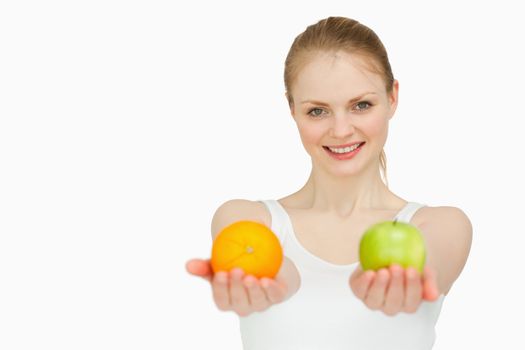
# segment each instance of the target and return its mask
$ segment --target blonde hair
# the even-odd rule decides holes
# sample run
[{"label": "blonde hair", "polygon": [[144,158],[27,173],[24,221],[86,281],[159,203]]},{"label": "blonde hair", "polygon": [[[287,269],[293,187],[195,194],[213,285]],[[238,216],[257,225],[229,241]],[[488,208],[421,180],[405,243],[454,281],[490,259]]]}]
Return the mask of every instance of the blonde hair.
[{"label": "blonde hair", "polygon": [[[289,106],[293,107],[293,99],[291,91],[291,87],[301,69],[317,54],[321,51],[326,52],[332,52],[341,51],[362,56],[367,60],[369,70],[382,76],[384,81],[387,94],[392,93],[394,79],[386,50],[380,39],[373,30],[353,19],[342,17],[329,17],[319,21],[315,24],[308,26],[305,31],[297,36],[293,42],[285,61],[284,82]],[[380,170],[384,183],[388,186],[386,171],[387,160],[384,148],[380,155]]]}]

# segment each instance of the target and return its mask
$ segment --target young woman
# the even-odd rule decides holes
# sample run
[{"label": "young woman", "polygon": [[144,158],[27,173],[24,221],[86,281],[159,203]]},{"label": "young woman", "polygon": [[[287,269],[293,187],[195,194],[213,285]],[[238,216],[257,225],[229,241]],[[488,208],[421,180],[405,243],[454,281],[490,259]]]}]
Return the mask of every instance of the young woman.
[{"label": "young woman", "polygon": [[[438,318],[443,300],[465,265],[471,245],[472,227],[468,218],[461,209],[449,206],[431,207],[401,198],[388,188],[386,180],[386,158],[383,148],[387,139],[389,122],[395,113],[398,102],[399,83],[394,78],[384,46],[371,29],[354,20],[341,17],[328,17],[309,27],[295,39],[286,59],[284,76],[287,102],[304,146],[312,161],[311,176],[300,190],[277,200],[228,200],[218,208],[212,220],[212,234],[213,238],[227,225],[240,220],[252,220],[268,225],[280,239],[286,257],[276,279],[261,278],[245,275],[241,269],[213,274],[208,260],[194,259],[187,263],[187,272],[210,281],[215,303],[220,310],[236,312],[240,317],[241,334],[245,349],[391,349],[416,350],[431,349],[435,339],[434,327]],[[408,222],[419,228],[425,239],[427,258],[424,272],[395,265],[376,271],[363,271],[358,262],[358,245],[363,232],[375,222],[395,219]]]}]

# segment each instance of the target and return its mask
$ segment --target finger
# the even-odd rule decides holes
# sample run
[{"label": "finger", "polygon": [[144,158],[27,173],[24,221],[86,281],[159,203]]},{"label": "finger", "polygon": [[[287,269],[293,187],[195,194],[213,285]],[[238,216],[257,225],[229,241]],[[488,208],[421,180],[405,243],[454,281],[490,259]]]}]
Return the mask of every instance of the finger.
[{"label": "finger", "polygon": [[376,275],[376,272],[372,270],[363,271],[359,266],[352,274],[350,278],[350,286],[353,292],[359,299],[364,300],[367,294],[371,284],[374,279]]},{"label": "finger", "polygon": [[243,283],[247,290],[248,294],[249,303],[253,309],[253,310],[257,311],[261,311],[265,310],[268,306],[269,302],[265,293],[259,282],[253,275],[248,275],[244,278]]},{"label": "finger", "polygon": [[261,284],[266,294],[267,299],[273,304],[282,302],[286,296],[287,292],[287,286],[281,283],[277,283],[274,279],[266,278],[261,278]]},{"label": "finger", "polygon": [[418,271],[412,267],[407,268],[405,273],[406,277],[406,294],[404,304],[404,311],[408,313],[412,313],[416,312],[422,300],[422,279]]},{"label": "finger", "polygon": [[397,265],[393,265],[389,267],[391,278],[386,290],[385,301],[383,309],[384,313],[388,315],[394,315],[401,311],[403,308],[404,299],[405,295],[404,278],[404,270],[401,266]]},{"label": "finger", "polygon": [[211,282],[213,297],[215,303],[220,310],[225,311],[231,309],[230,301],[228,287],[229,282],[228,281],[229,277],[227,272],[223,271],[218,271],[213,277]]},{"label": "finger", "polygon": [[384,304],[386,288],[389,282],[390,278],[390,274],[388,270],[384,268],[382,268],[377,271],[376,276],[372,283],[364,300],[366,305],[372,310],[376,310],[382,308]]},{"label": "finger", "polygon": [[361,265],[359,263],[355,269],[353,273],[351,274],[350,279],[350,283],[351,283],[359,278],[364,272]]},{"label": "finger", "polygon": [[230,273],[231,278],[229,292],[230,290],[230,297],[232,309],[241,316],[246,316],[250,308],[249,306],[248,297],[247,291],[242,282],[242,279],[244,275],[244,271],[239,268],[234,268]]},{"label": "finger", "polygon": [[199,259],[192,259],[187,261],[185,266],[188,273],[196,276],[201,277],[209,281],[210,281],[213,274],[212,268],[209,260]]},{"label": "finger", "polygon": [[436,274],[433,268],[426,266],[424,270],[423,281],[423,299],[429,301],[434,301],[438,299],[439,295],[439,290],[438,290]]}]

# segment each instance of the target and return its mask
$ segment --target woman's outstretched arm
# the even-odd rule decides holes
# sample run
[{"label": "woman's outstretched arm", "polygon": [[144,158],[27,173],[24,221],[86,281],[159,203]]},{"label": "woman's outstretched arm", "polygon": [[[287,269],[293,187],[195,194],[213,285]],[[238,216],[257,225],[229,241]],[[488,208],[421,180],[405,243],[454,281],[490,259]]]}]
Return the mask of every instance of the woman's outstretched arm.
[{"label": "woman's outstretched arm", "polygon": [[[251,275],[247,275],[240,269],[234,269],[228,272],[224,271],[213,272],[209,259],[191,259],[186,264],[186,270],[191,274],[204,279],[210,283],[215,304],[221,311],[232,311],[241,316],[246,316],[254,312],[263,311],[275,304],[280,303],[288,299],[298,290],[300,283],[299,273],[292,261],[285,257],[281,266],[275,278],[257,278]],[[262,217],[261,208],[256,202],[235,199],[224,203],[217,210],[212,220],[212,241],[223,228],[234,222],[242,220],[252,220],[268,225]]]},{"label": "woman's outstretched arm", "polygon": [[425,207],[418,212],[419,218],[417,226],[423,234],[427,251],[427,261],[422,275],[414,268],[403,269],[401,266],[395,265],[376,271],[363,271],[359,266],[351,276],[349,282],[351,290],[360,299],[372,310],[380,310],[391,316],[400,312],[413,313],[418,309],[422,301],[434,301],[442,294],[447,294],[463,269],[469,254],[472,241],[472,226],[470,220],[460,209],[453,207]]}]

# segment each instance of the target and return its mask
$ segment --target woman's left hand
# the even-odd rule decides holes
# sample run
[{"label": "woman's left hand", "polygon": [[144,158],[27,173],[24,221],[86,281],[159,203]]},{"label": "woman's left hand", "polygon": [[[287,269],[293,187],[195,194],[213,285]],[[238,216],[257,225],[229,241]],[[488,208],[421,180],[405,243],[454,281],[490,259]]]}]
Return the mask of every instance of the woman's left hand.
[{"label": "woman's left hand", "polygon": [[351,289],[356,296],[364,302],[367,307],[373,310],[380,310],[387,315],[393,316],[400,312],[411,313],[416,312],[422,301],[434,301],[438,299],[439,294],[436,277],[435,270],[428,266],[425,266],[422,276],[415,268],[409,267],[405,269],[399,265],[395,265],[375,271],[371,270],[363,271],[360,264],[352,274],[349,281]]}]

